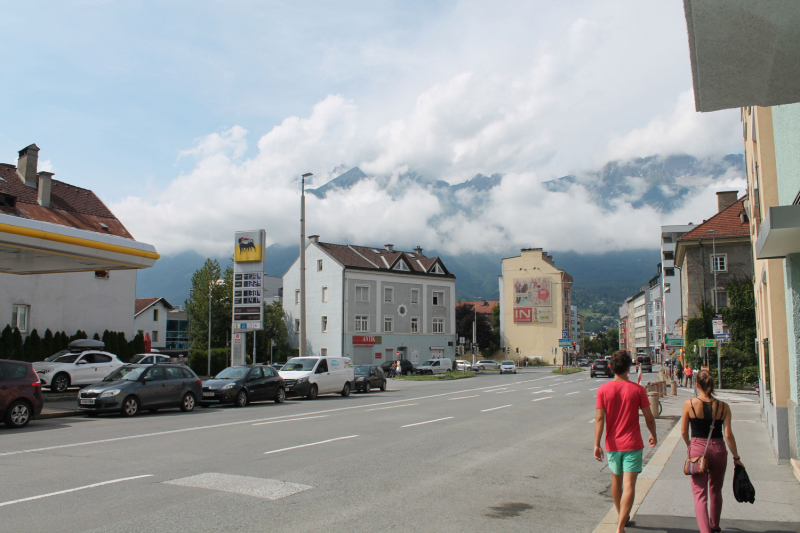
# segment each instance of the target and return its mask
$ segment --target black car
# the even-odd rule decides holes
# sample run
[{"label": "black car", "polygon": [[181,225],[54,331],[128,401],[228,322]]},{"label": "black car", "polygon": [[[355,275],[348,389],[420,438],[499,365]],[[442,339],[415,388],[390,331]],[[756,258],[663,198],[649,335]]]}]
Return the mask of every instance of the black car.
[{"label": "black car", "polygon": [[609,361],[605,359],[597,359],[591,364],[590,373],[590,377],[594,378],[597,375],[604,374],[608,377],[613,377],[613,371],[611,370]]},{"label": "black car", "polygon": [[[413,364],[409,361],[404,359],[400,359],[402,375],[409,375],[414,373],[414,369]],[[392,367],[396,367],[398,361],[386,361],[380,365],[381,370],[385,373],[390,373]]]},{"label": "black car", "polygon": [[286,395],[286,388],[283,380],[272,366],[257,364],[227,367],[213,378],[202,382],[202,394],[201,405],[205,407],[217,403],[232,403],[238,407],[243,407],[254,401],[273,400],[277,403],[284,403]]},{"label": "black car", "polygon": [[108,412],[118,412],[125,416],[134,416],[144,408],[154,412],[162,408],[173,408],[178,407],[183,411],[192,411],[201,396],[201,381],[193,371],[186,366],[174,364],[143,365],[133,364],[123,366],[115,370],[101,381],[82,389],[78,396],[78,408],[92,416]]},{"label": "black car", "polygon": [[354,367],[355,380],[354,389],[361,392],[368,393],[374,388],[378,388],[382,391],[386,391],[386,385],[387,381],[384,373],[380,366],[359,365]]},{"label": "black car", "polygon": [[637,356],[637,364],[642,366],[641,367],[642,372],[653,372],[652,359],[648,356]]}]

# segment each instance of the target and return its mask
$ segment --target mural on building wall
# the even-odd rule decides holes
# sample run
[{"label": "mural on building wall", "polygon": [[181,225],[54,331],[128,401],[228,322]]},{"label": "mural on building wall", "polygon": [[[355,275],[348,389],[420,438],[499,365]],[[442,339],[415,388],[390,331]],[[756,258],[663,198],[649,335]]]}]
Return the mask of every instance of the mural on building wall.
[{"label": "mural on building wall", "polygon": [[552,323],[551,282],[549,277],[529,277],[527,278],[514,278],[514,323]]}]

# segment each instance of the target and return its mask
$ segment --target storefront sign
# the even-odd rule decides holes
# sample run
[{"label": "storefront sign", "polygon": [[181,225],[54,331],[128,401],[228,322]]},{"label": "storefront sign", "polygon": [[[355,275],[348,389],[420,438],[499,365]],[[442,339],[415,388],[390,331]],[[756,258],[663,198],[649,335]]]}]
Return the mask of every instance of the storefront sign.
[{"label": "storefront sign", "polygon": [[373,336],[353,336],[353,347],[373,347],[376,343],[376,338]]},{"label": "storefront sign", "polygon": [[516,307],[514,310],[514,323],[548,323],[552,322],[552,307]]},{"label": "storefront sign", "polygon": [[380,359],[382,358],[382,354],[379,352],[375,352],[375,357],[376,359]]}]

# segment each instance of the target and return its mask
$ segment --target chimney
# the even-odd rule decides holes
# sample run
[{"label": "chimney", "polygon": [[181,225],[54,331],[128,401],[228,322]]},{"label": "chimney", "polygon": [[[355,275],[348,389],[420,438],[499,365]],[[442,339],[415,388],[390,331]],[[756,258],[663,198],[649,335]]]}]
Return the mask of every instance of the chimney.
[{"label": "chimney", "polygon": [[720,191],[716,193],[718,198],[718,212],[722,211],[736,202],[738,198],[738,191]]},{"label": "chimney", "polygon": [[24,183],[30,186],[36,187],[36,177],[38,161],[38,153],[40,149],[35,144],[31,144],[18,152],[19,156],[17,170],[21,177]]},{"label": "chimney", "polygon": [[418,247],[414,248],[414,252],[419,255],[422,255],[423,250],[420,246],[416,246]]},{"label": "chimney", "polygon": [[394,251],[393,248],[394,245],[392,244],[385,244],[384,246],[387,251],[392,252]]},{"label": "chimney", "polygon": [[38,180],[38,203],[44,207],[50,207],[52,179],[53,173],[44,171],[40,171],[37,175]]},{"label": "chimney", "polygon": [[308,237],[309,243],[319,244],[319,235],[312,235]]}]

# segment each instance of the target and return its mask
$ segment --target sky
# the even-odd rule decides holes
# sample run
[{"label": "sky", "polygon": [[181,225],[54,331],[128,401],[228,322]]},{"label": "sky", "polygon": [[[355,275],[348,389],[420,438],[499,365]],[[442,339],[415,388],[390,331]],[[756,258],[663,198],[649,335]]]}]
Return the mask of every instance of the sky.
[{"label": "sky", "polygon": [[214,256],[228,254],[236,230],[266,228],[269,243],[295,244],[299,231],[299,175],[312,172],[311,187],[319,186],[355,165],[371,176],[393,177],[408,171],[457,184],[479,174],[504,174],[503,183],[471,212],[447,213],[430,192],[417,186],[394,198],[370,179],[345,192],[308,200],[308,233],[320,233],[322,241],[372,245],[387,243],[458,253],[540,246],[553,251],[601,251],[658,246],[658,225],[707,218],[716,210],[715,190],[745,188],[740,176],[709,182],[691,200],[670,215],[620,202],[614,210],[602,210],[579,188],[567,195],[546,192],[541,182],[568,174],[596,170],[609,161],[656,155],[685,154],[711,159],[742,151],[738,110],[701,114],[694,112],[687,36],[682,4],[671,0],[533,1],[207,1],[121,2],[110,0],[59,1],[0,4],[4,29],[0,47],[7,82],[0,86],[0,162],[15,163],[19,149],[33,142],[39,146],[40,168],[55,172],[55,179],[94,190],[136,237],[168,255],[190,250]]}]

